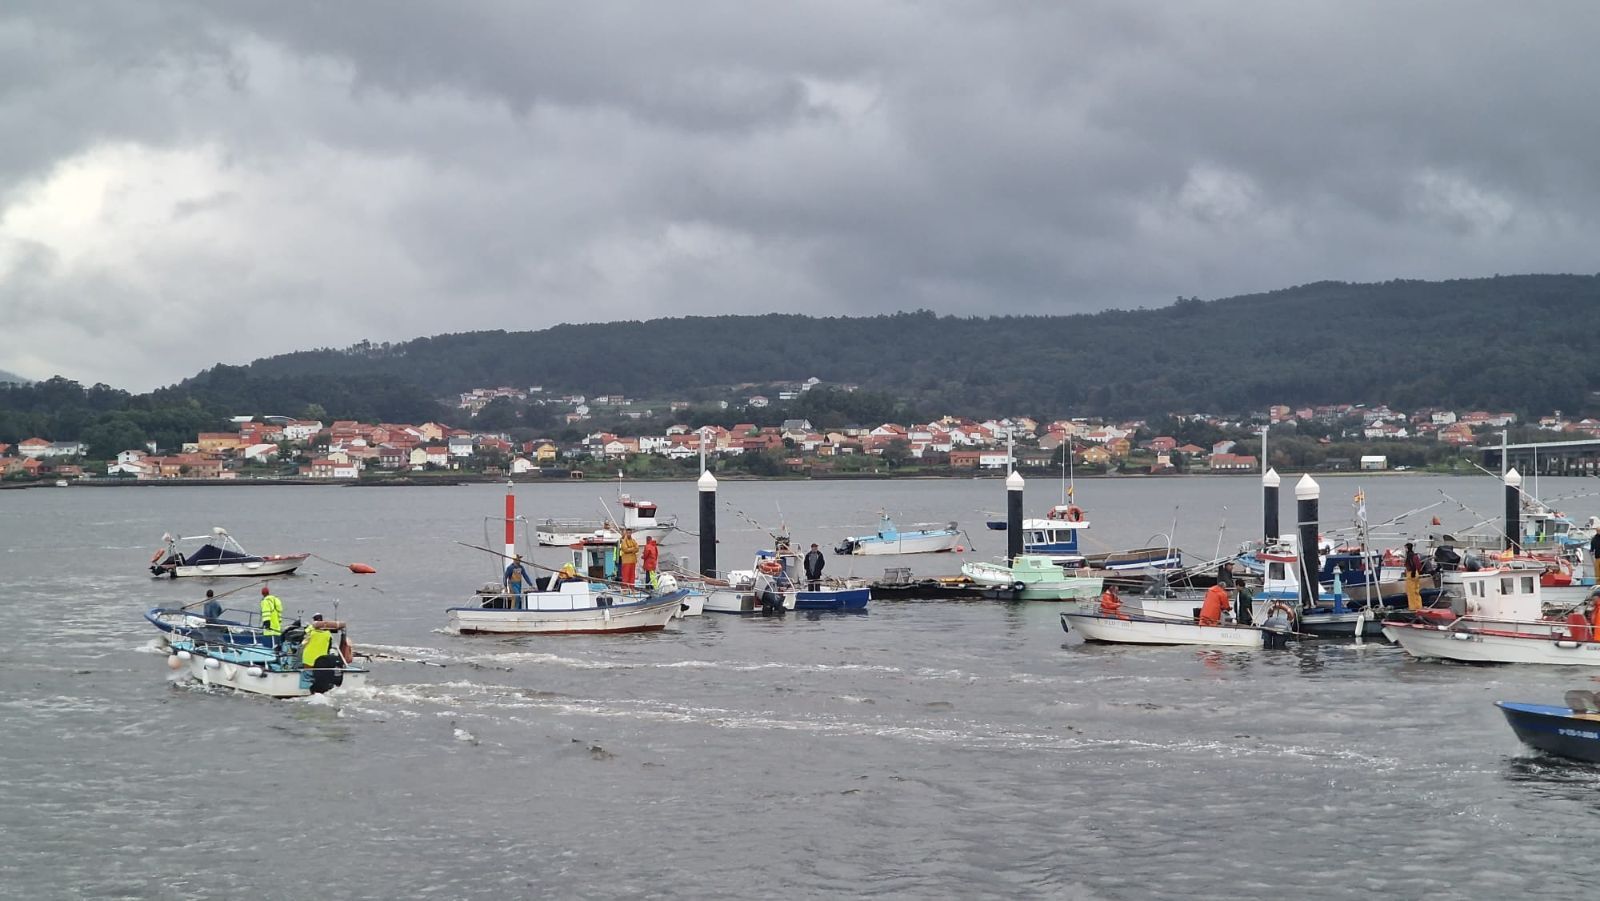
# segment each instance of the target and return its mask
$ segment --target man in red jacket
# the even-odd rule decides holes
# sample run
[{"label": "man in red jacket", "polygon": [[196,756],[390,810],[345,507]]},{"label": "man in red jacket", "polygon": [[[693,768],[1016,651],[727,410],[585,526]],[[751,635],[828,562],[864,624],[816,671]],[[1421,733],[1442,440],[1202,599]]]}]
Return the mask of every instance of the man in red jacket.
[{"label": "man in red jacket", "polygon": [[1215,584],[1208,589],[1204,597],[1198,622],[1202,626],[1217,626],[1222,624],[1224,614],[1229,608],[1231,604],[1228,591],[1219,584]]},{"label": "man in red jacket", "polygon": [[659,546],[653,536],[647,538],[641,553],[641,561],[643,573],[643,582],[645,587],[651,589],[658,587],[658,577],[657,573],[659,557]]}]

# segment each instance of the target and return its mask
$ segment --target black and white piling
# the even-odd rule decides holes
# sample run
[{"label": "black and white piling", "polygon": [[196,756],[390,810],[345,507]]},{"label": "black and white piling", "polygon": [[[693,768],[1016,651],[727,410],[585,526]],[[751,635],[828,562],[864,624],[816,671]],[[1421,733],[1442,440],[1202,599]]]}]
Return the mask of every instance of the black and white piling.
[{"label": "black and white piling", "polygon": [[1279,501],[1280,477],[1274,469],[1269,468],[1262,476],[1263,496],[1263,526],[1264,543],[1269,546],[1277,542],[1279,538]]},{"label": "black and white piling", "polygon": [[1006,479],[1007,497],[1007,557],[1008,565],[1014,565],[1016,558],[1023,552],[1023,498],[1025,481],[1014,469]]},{"label": "black and white piling", "polygon": [[1519,554],[1522,550],[1520,542],[1521,531],[1520,520],[1521,491],[1522,478],[1516,468],[1510,468],[1504,476],[1505,496],[1505,549]]},{"label": "black and white piling", "polygon": [[1320,485],[1307,474],[1298,481],[1295,488],[1297,503],[1299,534],[1300,585],[1302,604],[1314,603],[1318,597],[1320,565],[1318,554],[1319,512]]},{"label": "black and white piling", "polygon": [[716,544],[716,501],[717,481],[707,468],[698,481],[699,501],[700,571],[703,576],[715,577],[717,573]]}]

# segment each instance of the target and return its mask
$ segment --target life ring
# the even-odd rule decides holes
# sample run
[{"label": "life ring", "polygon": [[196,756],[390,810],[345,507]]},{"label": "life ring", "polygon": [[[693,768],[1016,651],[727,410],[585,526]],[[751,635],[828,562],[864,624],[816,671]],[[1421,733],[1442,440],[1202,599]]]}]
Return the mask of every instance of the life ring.
[{"label": "life ring", "polygon": [[774,575],[782,570],[782,565],[775,560],[768,559],[761,562],[758,566],[758,570],[769,575]]},{"label": "life ring", "polygon": [[1065,517],[1068,522],[1079,522],[1083,521],[1084,511],[1076,505],[1069,505],[1065,512]]},{"label": "life ring", "polygon": [[158,549],[150,559],[150,561],[152,564],[158,561],[162,556],[165,552],[165,549]]}]

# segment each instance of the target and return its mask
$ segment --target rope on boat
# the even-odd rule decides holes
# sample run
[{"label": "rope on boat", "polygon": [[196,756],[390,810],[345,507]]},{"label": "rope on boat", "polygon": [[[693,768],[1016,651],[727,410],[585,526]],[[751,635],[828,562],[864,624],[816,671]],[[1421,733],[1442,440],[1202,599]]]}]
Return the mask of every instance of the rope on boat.
[{"label": "rope on boat", "polygon": [[331,564],[349,569],[352,573],[361,574],[372,574],[377,573],[375,569],[369,565],[364,563],[344,563],[327,558],[315,553],[309,553],[309,556]]}]

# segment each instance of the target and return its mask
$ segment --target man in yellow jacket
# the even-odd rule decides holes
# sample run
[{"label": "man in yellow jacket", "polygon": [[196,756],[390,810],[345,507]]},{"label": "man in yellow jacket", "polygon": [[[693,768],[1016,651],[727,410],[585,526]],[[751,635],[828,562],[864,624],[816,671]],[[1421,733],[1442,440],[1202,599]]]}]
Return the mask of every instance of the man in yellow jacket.
[{"label": "man in yellow jacket", "polygon": [[314,667],[319,659],[333,652],[333,641],[334,633],[344,628],[343,621],[325,621],[321,613],[313,615],[312,622],[307,626],[301,649],[301,659],[304,667]]},{"label": "man in yellow jacket", "polygon": [[635,580],[635,569],[639,554],[639,545],[632,535],[631,530],[624,530],[621,541],[618,546],[619,557],[620,581],[624,584],[632,586]]},{"label": "man in yellow jacket", "polygon": [[281,634],[282,618],[282,607],[281,600],[272,594],[268,586],[262,585],[261,592],[260,611],[262,632],[265,636],[276,637]]}]

